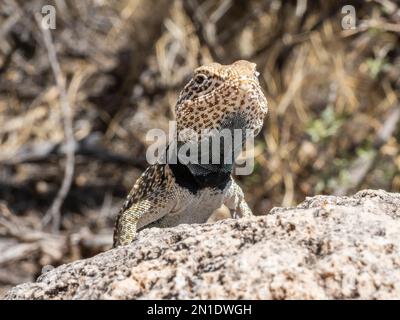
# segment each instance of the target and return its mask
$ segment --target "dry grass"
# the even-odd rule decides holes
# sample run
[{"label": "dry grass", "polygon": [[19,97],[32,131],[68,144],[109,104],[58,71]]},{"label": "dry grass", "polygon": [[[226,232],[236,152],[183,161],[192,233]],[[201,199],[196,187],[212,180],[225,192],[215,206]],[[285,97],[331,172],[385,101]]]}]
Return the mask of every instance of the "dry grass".
[{"label": "dry grass", "polygon": [[[44,1],[3,0],[0,5],[0,217],[0,287],[34,279],[46,264],[56,265],[103,250],[110,244],[105,240],[111,232],[114,216],[123,198],[145,166],[146,131],[154,127],[168,129],[168,120],[172,118],[177,93],[196,66],[215,60],[226,64],[240,58],[255,61],[261,74],[261,81],[269,101],[270,111],[263,131],[256,143],[256,170],[251,176],[239,178],[252,208],[259,214],[265,213],[273,206],[291,206],[311,195],[322,193],[347,194],[361,188],[381,188],[392,191],[400,190],[399,114],[400,62],[400,8],[395,1],[209,1],[124,0],[58,1],[57,28],[52,35],[62,72],[66,79],[66,94],[72,110],[75,147],[75,172],[71,187],[62,207],[61,233],[55,236],[42,223],[42,218],[52,203],[63,181],[66,153],[63,119],[59,93],[49,62],[43,36],[33,17]],[[357,30],[341,29],[341,7],[351,2],[356,6]],[[53,243],[56,249],[50,251],[48,243]]]}]

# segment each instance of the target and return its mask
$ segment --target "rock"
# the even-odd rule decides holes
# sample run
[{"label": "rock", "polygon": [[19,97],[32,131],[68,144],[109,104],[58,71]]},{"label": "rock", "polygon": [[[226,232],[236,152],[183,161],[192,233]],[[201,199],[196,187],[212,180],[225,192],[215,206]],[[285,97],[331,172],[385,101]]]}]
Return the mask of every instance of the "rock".
[{"label": "rock", "polygon": [[159,299],[190,299],[195,298],[212,299],[373,299],[400,298],[400,194],[369,190],[364,190],[351,197],[317,196],[307,199],[295,208],[274,208],[268,215],[236,220],[229,219],[212,224],[194,225],[182,225],[168,229],[147,229],[142,231],[132,245],[111,250],[91,258],[63,265],[40,276],[37,282],[19,285],[8,292],[5,299],[134,299],[138,298]]}]

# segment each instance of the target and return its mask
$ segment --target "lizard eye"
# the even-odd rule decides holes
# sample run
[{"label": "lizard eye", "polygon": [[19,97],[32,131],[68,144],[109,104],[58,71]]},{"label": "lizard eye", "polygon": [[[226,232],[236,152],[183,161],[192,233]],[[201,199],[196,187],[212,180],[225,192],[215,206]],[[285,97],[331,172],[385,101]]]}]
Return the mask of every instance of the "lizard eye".
[{"label": "lizard eye", "polygon": [[194,82],[198,85],[200,85],[204,83],[207,80],[207,76],[203,74],[197,74],[194,78]]}]

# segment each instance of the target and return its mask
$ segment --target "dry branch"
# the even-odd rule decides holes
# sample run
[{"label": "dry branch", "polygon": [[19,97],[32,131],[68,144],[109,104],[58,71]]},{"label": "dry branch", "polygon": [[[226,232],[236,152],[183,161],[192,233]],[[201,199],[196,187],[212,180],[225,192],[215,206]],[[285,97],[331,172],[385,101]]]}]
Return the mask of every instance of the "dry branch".
[{"label": "dry branch", "polygon": [[61,214],[60,209],[70,189],[73,179],[75,159],[75,142],[73,128],[73,120],[72,109],[69,102],[66,87],[66,81],[59,64],[56,53],[51,34],[49,30],[42,27],[40,14],[35,15],[38,26],[42,32],[43,38],[47,51],[49,60],[56,82],[59,93],[60,102],[63,118],[64,130],[66,142],[66,160],[65,171],[63,181],[58,193],[49,210],[44,217],[43,222],[45,225],[52,219],[52,229],[55,233],[59,230],[61,223]]},{"label": "dry branch", "polygon": [[[42,162],[48,160],[50,156],[54,155],[57,156],[66,156],[66,148],[65,144],[58,143],[49,141],[51,142],[44,142],[26,146],[19,148],[15,154],[6,157],[3,159],[0,155],[0,163],[4,165],[13,166],[23,163],[34,162]],[[90,137],[86,140],[76,141],[74,148],[74,154],[83,156],[92,157],[105,162],[117,163],[129,165],[144,169],[145,169],[147,164],[144,156],[135,158],[130,157],[123,154],[116,153],[100,145],[93,144],[89,141]]]}]

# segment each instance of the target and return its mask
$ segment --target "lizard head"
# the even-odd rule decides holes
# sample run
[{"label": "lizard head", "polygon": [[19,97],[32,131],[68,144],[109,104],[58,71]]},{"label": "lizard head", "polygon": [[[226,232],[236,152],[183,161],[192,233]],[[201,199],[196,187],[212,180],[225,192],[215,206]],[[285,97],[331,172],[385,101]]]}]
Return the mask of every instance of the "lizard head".
[{"label": "lizard head", "polygon": [[181,92],[176,105],[177,131],[179,132],[185,129],[189,129],[199,135],[205,129],[209,130],[234,129],[250,129],[254,136],[258,134],[262,127],[264,118],[267,112],[267,101],[261,89],[258,79],[258,74],[255,64],[244,60],[240,60],[228,65],[222,65],[218,63],[213,63],[199,67],[194,72],[193,76]]}]

